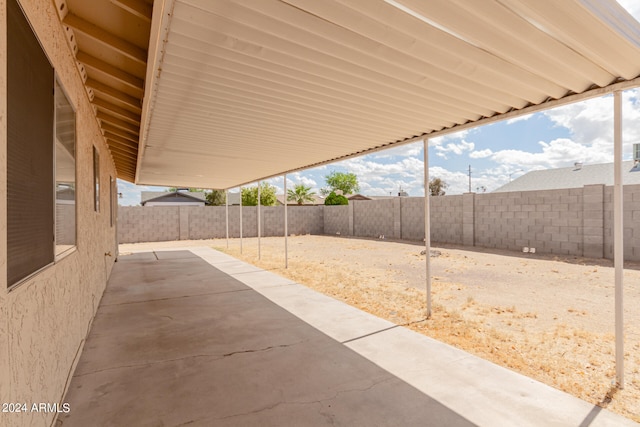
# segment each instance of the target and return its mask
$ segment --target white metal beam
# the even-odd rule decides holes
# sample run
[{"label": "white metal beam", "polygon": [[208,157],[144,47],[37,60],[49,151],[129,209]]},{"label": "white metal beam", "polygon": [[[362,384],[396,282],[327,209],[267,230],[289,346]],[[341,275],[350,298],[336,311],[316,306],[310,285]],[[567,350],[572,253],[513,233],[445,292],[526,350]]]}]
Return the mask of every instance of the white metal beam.
[{"label": "white metal beam", "polygon": [[257,196],[257,229],[258,251],[258,259],[261,259],[261,199],[260,201],[261,195],[261,183],[262,182],[258,181]]},{"label": "white metal beam", "polygon": [[285,268],[288,269],[288,217],[287,184],[287,176],[288,175],[284,174],[284,231],[285,253]]},{"label": "white metal beam", "polygon": [[623,224],[623,197],[622,144],[622,108],[621,91],[614,91],[614,186],[613,203],[614,225],[614,256],[615,278],[615,317],[616,381],[617,385],[620,389],[624,388],[624,336],[623,313],[623,293],[624,285],[623,281],[624,255]]},{"label": "white metal beam", "polygon": [[424,211],[425,233],[426,283],[426,302],[427,306],[426,313],[426,318],[430,318],[432,314],[431,276],[430,250],[431,246],[430,237],[430,208],[429,175],[428,141],[428,138],[423,139],[424,153]]},{"label": "white metal beam", "polygon": [[226,244],[227,250],[229,247],[229,213],[228,194],[228,190],[225,190],[225,215],[226,235]]}]

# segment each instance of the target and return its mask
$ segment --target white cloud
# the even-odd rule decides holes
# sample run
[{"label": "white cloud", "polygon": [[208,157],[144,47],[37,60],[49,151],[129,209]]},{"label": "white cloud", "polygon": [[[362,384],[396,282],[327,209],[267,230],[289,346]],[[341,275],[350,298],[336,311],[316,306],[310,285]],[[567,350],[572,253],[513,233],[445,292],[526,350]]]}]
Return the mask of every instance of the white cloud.
[{"label": "white cloud", "polygon": [[535,113],[529,113],[531,114],[526,114],[515,117],[507,120],[506,123],[509,124],[516,123],[516,122],[529,120]]},{"label": "white cloud", "polygon": [[470,158],[478,159],[483,158],[490,157],[493,153],[494,152],[490,149],[483,149],[485,150],[472,151],[469,155]]},{"label": "white cloud", "polygon": [[460,194],[468,192],[468,176],[466,173],[458,171],[450,171],[444,168],[435,166],[429,168],[430,179],[439,178],[447,184],[446,194]]},{"label": "white cloud", "polygon": [[567,166],[577,161],[582,161],[592,163],[601,163],[611,161],[607,154],[595,149],[565,138],[559,138],[548,143],[541,141],[539,143],[542,148],[541,152],[533,153],[515,149],[503,150],[494,153],[490,158],[498,163],[520,167],[527,169],[540,168],[554,168]]},{"label": "white cloud", "polygon": [[468,135],[471,130],[470,129],[466,129],[460,131],[433,138],[429,139],[429,146],[432,146],[436,147],[441,145],[445,142],[449,141],[462,140]]},{"label": "white cloud", "polygon": [[[547,111],[543,113],[558,126],[566,127],[571,133],[571,140],[584,146],[583,155],[583,160],[588,163],[607,162],[612,161],[613,133],[613,96],[609,95],[579,103],[572,104]],[[630,158],[632,143],[640,141],[640,106],[639,99],[640,92],[637,88],[623,93],[622,119],[623,123],[623,140],[625,158]],[[566,159],[570,161],[575,159]]]},{"label": "white cloud", "polygon": [[471,151],[475,148],[475,144],[472,142],[467,142],[466,140],[462,140],[457,143],[449,143],[445,145],[439,145],[435,147],[436,155],[447,159],[447,153],[452,153],[456,155],[462,155],[464,152]]},{"label": "white cloud", "polygon": [[640,21],[640,2],[637,1],[639,0],[618,0],[618,3],[624,7],[636,20]]},{"label": "white cloud", "polygon": [[122,206],[135,206],[140,205],[141,201],[141,191],[164,191],[168,187],[148,186],[138,186],[132,183],[118,179],[117,182],[118,191],[119,195],[118,204]]},{"label": "white cloud", "polygon": [[294,186],[292,185],[301,184],[305,186],[313,188],[317,188],[317,183],[314,179],[307,177],[309,176],[304,175],[300,172],[296,172],[288,175],[288,185]]},{"label": "white cloud", "polygon": [[387,149],[373,154],[371,154],[372,158],[377,159],[386,159],[396,157],[413,157],[417,156],[422,153],[423,146],[423,142],[417,142]]},{"label": "white cloud", "polygon": [[[494,178],[504,182],[504,174],[520,168],[530,170],[565,167],[579,161],[593,164],[613,161],[613,96],[606,96],[579,103],[566,105],[543,113],[557,126],[569,129],[570,138],[559,138],[549,141],[539,141],[540,151],[534,153],[530,150],[510,149],[493,152],[487,149],[469,153],[471,158],[488,158],[505,167],[502,172],[495,171]],[[640,123],[639,92],[637,89],[623,93],[623,138],[625,158],[631,158],[631,143],[640,141]]]}]

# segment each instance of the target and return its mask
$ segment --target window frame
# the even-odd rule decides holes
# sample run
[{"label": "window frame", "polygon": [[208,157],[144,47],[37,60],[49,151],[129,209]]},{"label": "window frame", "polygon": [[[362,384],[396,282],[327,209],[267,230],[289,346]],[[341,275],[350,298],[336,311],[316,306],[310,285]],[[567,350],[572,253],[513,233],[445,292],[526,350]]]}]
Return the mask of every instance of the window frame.
[{"label": "window frame", "polygon": [[[77,126],[77,108],[73,103],[54,68],[55,81],[54,84],[54,90],[60,89],[73,112],[74,116],[74,154],[73,152],[74,165],[74,242],[72,246],[60,252],[57,249],[57,233],[54,233],[54,248],[55,262],[65,257],[77,249],[78,229],[78,212],[77,193],[78,171],[77,155],[78,151]],[[54,146],[53,166],[54,176],[54,232],[57,228],[58,222],[56,202],[57,184],[57,155],[56,151],[57,147],[57,109],[54,104],[54,138],[53,142]],[[54,99],[55,102],[55,94]]]},{"label": "window frame", "polygon": [[94,210],[96,213],[100,213],[100,154],[98,150],[95,145],[92,145],[93,151],[93,178],[94,200]]},{"label": "window frame", "polygon": [[109,196],[110,202],[110,227],[114,227],[115,223],[115,213],[114,198],[116,193],[115,188],[115,181],[114,177],[110,175],[109,177],[110,179],[110,198]]}]

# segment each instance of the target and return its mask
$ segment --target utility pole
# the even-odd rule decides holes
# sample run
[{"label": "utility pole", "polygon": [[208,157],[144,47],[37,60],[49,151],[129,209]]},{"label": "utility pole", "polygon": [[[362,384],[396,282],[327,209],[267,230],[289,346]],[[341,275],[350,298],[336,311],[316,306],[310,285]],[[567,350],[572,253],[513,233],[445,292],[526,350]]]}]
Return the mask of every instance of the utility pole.
[{"label": "utility pole", "polygon": [[468,172],[469,181],[468,188],[468,192],[471,193],[471,165],[469,165]]}]

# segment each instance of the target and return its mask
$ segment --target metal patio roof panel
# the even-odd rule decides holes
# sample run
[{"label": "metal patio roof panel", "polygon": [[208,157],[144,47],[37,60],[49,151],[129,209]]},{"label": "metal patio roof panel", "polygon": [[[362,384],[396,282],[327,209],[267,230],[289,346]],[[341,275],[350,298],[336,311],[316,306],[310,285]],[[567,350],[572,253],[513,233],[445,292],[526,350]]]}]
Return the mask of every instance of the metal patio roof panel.
[{"label": "metal patio roof panel", "polygon": [[226,188],[402,143],[424,135],[431,135],[521,112],[583,93],[588,95],[616,83],[637,84],[640,73],[640,25],[625,10],[611,0],[567,0],[560,3],[548,0],[431,0],[427,2],[415,0],[386,1],[376,0],[164,0],[165,10],[158,28],[155,56],[159,59],[149,66],[154,79],[147,87],[143,112],[142,151],[138,158],[137,182],[149,184]]}]

